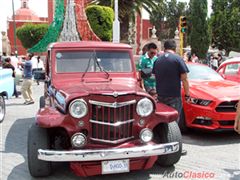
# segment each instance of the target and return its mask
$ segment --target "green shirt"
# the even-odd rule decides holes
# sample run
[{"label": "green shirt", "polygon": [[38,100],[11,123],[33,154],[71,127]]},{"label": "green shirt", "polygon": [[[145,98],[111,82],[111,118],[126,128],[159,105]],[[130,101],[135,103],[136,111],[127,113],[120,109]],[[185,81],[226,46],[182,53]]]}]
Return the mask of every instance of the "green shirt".
[{"label": "green shirt", "polygon": [[[154,63],[157,59],[157,56],[154,56],[151,60],[149,57],[147,53],[143,55],[142,55],[140,59],[139,66],[139,72],[141,69],[148,68],[153,68]],[[154,88],[156,87],[156,83],[155,76],[151,76],[151,77],[143,79],[144,81],[144,85],[146,89],[146,87],[150,88]]]}]

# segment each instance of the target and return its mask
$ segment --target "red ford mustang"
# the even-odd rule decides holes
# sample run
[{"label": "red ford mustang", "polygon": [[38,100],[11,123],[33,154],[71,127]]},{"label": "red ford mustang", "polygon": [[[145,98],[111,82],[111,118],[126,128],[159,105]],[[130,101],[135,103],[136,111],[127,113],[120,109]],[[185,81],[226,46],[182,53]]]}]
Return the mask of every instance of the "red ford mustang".
[{"label": "red ford mustang", "polygon": [[[190,102],[186,102],[183,95],[183,110],[181,114],[179,125],[183,132],[190,128],[199,128],[209,130],[229,130],[233,129],[235,114],[236,116],[236,109],[238,101],[240,98],[240,87],[239,83],[231,81],[225,80],[216,72],[207,66],[201,64],[193,63],[186,64],[191,72],[188,74],[190,86],[190,93],[191,97]],[[184,93],[181,94],[184,95]]]}]

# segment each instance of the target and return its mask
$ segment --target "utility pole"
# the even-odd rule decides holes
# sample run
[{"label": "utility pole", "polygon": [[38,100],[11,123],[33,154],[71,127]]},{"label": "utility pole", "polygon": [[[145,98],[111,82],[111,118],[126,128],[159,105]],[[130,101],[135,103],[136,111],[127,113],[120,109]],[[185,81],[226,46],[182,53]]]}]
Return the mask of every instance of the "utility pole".
[{"label": "utility pole", "polygon": [[14,4],[14,0],[12,0],[12,4],[13,18],[14,32],[14,52],[16,56],[18,54],[16,42],[16,28],[15,15]]},{"label": "utility pole", "polygon": [[115,43],[119,43],[120,41],[120,23],[118,19],[118,0],[115,0],[114,7],[115,16],[113,24],[113,42]]}]

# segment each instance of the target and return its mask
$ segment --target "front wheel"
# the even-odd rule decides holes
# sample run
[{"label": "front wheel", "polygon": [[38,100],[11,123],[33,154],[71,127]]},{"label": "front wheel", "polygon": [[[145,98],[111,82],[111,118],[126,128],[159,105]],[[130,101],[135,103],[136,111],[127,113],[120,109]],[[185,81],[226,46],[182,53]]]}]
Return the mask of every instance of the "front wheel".
[{"label": "front wheel", "polygon": [[28,132],[28,166],[30,174],[34,177],[43,177],[48,176],[51,174],[52,170],[51,166],[51,162],[43,161],[38,159],[38,149],[50,149],[50,141],[48,135],[47,130],[38,126],[35,124],[33,124],[30,128]]},{"label": "front wheel", "polygon": [[164,123],[157,126],[154,131],[154,135],[156,143],[160,144],[161,143],[179,142],[179,151],[171,154],[166,155],[162,155],[158,156],[158,160],[157,161],[160,166],[171,166],[178,162],[180,159],[182,151],[182,136],[179,128],[177,123],[174,121],[175,122],[168,123]]},{"label": "front wheel", "polygon": [[5,116],[6,110],[4,97],[1,95],[0,96],[0,123],[3,121]]}]

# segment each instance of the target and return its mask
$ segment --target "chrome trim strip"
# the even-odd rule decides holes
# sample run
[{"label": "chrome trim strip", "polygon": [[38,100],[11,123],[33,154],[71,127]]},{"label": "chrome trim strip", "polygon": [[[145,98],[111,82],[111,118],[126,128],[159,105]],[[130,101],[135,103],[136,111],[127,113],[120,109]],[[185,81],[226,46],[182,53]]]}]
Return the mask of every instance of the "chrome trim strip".
[{"label": "chrome trim strip", "polygon": [[128,93],[124,92],[117,92],[115,91],[111,93],[102,93],[102,95],[108,95],[112,96],[117,97],[121,95],[125,95]]},{"label": "chrome trim strip", "polygon": [[119,121],[114,123],[110,123],[101,121],[97,121],[92,119],[90,119],[90,122],[96,124],[106,125],[116,127],[120,126],[124,124],[130,123],[135,121],[135,119],[132,119],[124,121]]},{"label": "chrome trim strip", "polygon": [[147,144],[142,146],[138,146],[125,148],[121,148],[101,149],[92,149],[76,150],[64,151],[48,150],[38,149],[38,159],[41,160],[47,161],[58,162],[89,161],[100,161],[104,160],[125,159],[132,158],[145,157],[152,156],[165,155],[177,152],[179,151],[179,142],[170,142],[172,143],[158,144]]},{"label": "chrome trim strip", "polygon": [[110,141],[112,140],[107,140],[94,138],[90,138],[91,140],[101,142],[113,144],[117,144],[123,142],[124,142],[133,138],[135,137],[133,136],[130,137],[121,139]]},{"label": "chrome trim strip", "polygon": [[136,102],[136,100],[134,100],[123,102],[113,102],[115,103],[102,102],[91,100],[89,100],[89,103],[95,105],[103,106],[106,107],[117,108],[133,104],[137,103]]}]

